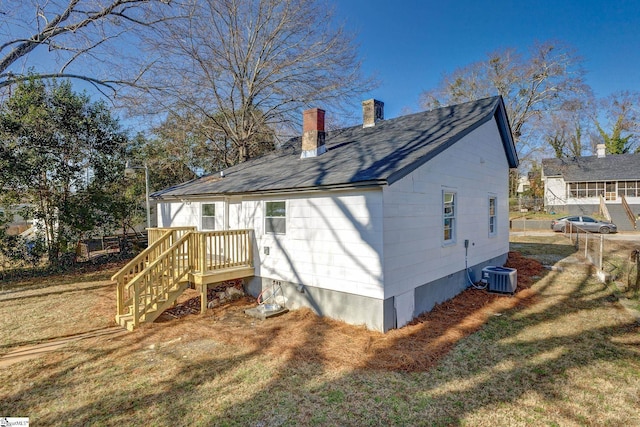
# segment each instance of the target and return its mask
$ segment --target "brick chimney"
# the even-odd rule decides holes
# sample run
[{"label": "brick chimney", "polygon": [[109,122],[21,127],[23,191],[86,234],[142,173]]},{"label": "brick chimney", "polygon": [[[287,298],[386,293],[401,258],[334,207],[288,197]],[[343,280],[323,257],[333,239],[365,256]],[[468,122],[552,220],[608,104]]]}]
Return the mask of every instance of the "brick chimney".
[{"label": "brick chimney", "polygon": [[316,108],[303,111],[303,124],[302,149],[301,158],[306,158],[319,156],[327,151],[325,144],[325,132],[324,127],[325,111],[321,109]]},{"label": "brick chimney", "polygon": [[375,126],[377,122],[384,119],[384,103],[381,101],[373,99],[362,101],[363,121],[363,128],[371,127]]},{"label": "brick chimney", "polygon": [[597,144],[596,147],[597,157],[600,158],[604,158],[606,155],[606,145],[604,144]]}]

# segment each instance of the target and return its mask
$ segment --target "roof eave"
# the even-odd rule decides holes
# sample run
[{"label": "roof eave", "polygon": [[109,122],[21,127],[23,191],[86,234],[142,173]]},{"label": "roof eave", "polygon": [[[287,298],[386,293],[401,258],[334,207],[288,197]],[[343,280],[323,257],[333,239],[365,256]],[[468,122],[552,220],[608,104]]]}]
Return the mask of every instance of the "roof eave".
[{"label": "roof eave", "polygon": [[333,191],[360,190],[379,188],[388,184],[387,180],[372,180],[353,183],[339,184],[319,186],[299,187],[239,192],[200,193],[196,194],[166,195],[151,195],[150,198],[159,201],[166,201],[204,199],[240,196],[252,196],[277,195],[295,193],[329,192]]},{"label": "roof eave", "polygon": [[457,142],[474,131],[481,126],[493,119],[496,121],[510,168],[517,168],[519,164],[517,153],[513,139],[504,104],[501,96],[498,97],[494,108],[485,116],[450,139],[446,143],[442,144],[421,158],[404,168],[390,175],[387,179],[388,184],[392,184],[408,175]]},{"label": "roof eave", "polygon": [[502,96],[500,96],[495,108],[493,116],[495,117],[503,143],[505,151],[510,168],[517,168],[519,165],[519,161],[511,128]]}]

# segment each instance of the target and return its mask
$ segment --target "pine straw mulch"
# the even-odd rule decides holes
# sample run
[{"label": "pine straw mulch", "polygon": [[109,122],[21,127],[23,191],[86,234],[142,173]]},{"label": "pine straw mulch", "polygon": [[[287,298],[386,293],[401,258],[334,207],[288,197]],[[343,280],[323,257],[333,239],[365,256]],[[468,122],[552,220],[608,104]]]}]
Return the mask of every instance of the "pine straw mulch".
[{"label": "pine straw mulch", "polygon": [[[415,319],[407,326],[384,334],[316,315],[309,309],[294,310],[282,316],[262,321],[246,316],[243,310],[256,305],[253,298],[245,298],[211,310],[198,320],[190,316],[181,320],[189,322],[189,335],[205,337],[241,347],[246,351],[287,358],[288,363],[318,363],[330,369],[365,369],[413,372],[426,370],[434,366],[461,339],[477,331],[495,314],[517,307],[526,307],[534,302],[536,294],[531,288],[532,283],[543,271],[542,263],[523,257],[519,252],[510,252],[506,266],[518,269],[518,289],[514,296],[506,296],[469,289]],[[199,308],[199,296],[185,304]]]}]

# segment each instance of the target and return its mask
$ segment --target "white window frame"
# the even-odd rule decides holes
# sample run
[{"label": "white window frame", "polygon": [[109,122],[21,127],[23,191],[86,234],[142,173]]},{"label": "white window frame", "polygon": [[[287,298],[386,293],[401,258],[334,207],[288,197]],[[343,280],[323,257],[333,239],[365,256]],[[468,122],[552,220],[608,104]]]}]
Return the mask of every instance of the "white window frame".
[{"label": "white window frame", "polygon": [[[457,203],[457,191],[446,189],[442,191],[442,217],[443,233],[442,235],[443,245],[452,245],[456,243],[457,213],[458,208]],[[447,195],[451,195],[450,210],[447,206]],[[445,238],[449,229],[449,239]],[[448,221],[450,225],[446,225]]]},{"label": "white window frame", "polygon": [[[493,237],[497,236],[497,220],[498,216],[497,209],[497,195],[488,195],[488,233],[489,237]],[[494,211],[492,213],[492,206]],[[493,207],[492,205],[493,200]]]},{"label": "white window frame", "polygon": [[[270,201],[264,201],[264,233],[274,235],[286,235],[287,223],[287,205],[286,201],[282,200],[274,200]],[[284,216],[267,216],[268,209],[268,205],[271,203],[284,203]],[[284,232],[277,232],[272,230],[268,230],[268,223],[270,218],[284,218]]]},{"label": "white window frame", "polygon": [[[202,203],[201,206],[201,229],[204,230],[215,230],[216,216],[216,207],[215,203]],[[213,215],[205,215],[205,206],[212,206],[213,208]],[[205,218],[209,219],[210,217],[212,220],[212,227],[209,227],[205,226]]]}]

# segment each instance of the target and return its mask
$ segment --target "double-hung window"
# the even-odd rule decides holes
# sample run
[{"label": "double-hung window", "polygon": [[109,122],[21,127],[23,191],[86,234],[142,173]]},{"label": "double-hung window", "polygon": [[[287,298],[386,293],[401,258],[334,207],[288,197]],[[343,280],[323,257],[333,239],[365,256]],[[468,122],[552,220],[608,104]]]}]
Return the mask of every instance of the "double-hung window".
[{"label": "double-hung window", "polygon": [[215,230],[215,204],[211,203],[202,204],[202,230]]},{"label": "double-hung window", "polygon": [[456,204],[456,192],[443,191],[443,232],[444,230],[443,239],[445,244],[455,242],[456,220],[456,211],[457,213]]},{"label": "double-hung window", "polygon": [[489,236],[495,236],[497,233],[497,197],[493,196],[489,196],[489,204],[488,219],[489,217],[488,228]]},{"label": "double-hung window", "polygon": [[269,201],[265,203],[265,232],[273,234],[286,234],[286,205],[285,201]]}]

